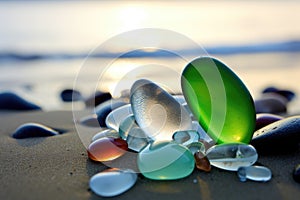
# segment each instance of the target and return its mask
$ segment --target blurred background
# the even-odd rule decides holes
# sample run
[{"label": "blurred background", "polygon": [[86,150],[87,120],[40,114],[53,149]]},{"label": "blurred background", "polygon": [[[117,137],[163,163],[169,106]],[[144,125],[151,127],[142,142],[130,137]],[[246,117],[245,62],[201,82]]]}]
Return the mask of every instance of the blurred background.
[{"label": "blurred background", "polygon": [[[60,91],[67,88],[72,88],[76,77],[86,60],[87,55],[113,36],[136,29],[149,28],[157,28],[170,30],[182,34],[201,45],[210,55],[220,59],[233,69],[246,84],[254,98],[259,98],[261,92],[265,87],[272,86],[291,90],[300,94],[299,82],[300,68],[300,1],[283,0],[255,1],[238,0],[228,1],[87,1],[48,1],[44,0],[28,1],[22,1],[0,0],[0,91],[12,91],[40,105],[46,110],[71,109],[59,99]],[[141,54],[127,58],[119,58],[114,64],[119,70],[103,84],[99,88],[113,93],[113,87],[132,66],[145,65],[153,62],[157,59],[162,59],[164,63],[179,73],[184,66],[175,66],[179,64],[171,57],[158,56],[153,58],[145,57]],[[76,85],[77,89],[85,95],[89,95],[94,90],[88,80],[95,73],[91,70],[84,75],[86,81]],[[118,49],[104,49],[108,52],[104,57],[100,55],[92,58],[95,71],[108,67],[100,64]],[[290,110],[300,111],[299,97],[290,104]],[[189,46],[175,44],[165,49],[189,49]],[[158,70],[151,75],[163,80],[165,75]],[[180,88],[175,88],[174,92],[180,92]]]}]

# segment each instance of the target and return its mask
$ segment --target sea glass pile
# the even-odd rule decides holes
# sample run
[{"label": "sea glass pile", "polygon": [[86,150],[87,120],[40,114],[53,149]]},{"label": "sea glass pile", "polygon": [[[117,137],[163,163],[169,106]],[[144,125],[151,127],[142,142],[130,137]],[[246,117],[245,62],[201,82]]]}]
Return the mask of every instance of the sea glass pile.
[{"label": "sea glass pile", "polygon": [[[195,168],[207,172],[211,171],[211,166],[230,171],[237,171],[242,182],[248,179],[261,181],[270,177],[269,171],[259,168],[249,168],[258,158],[255,148],[249,144],[255,128],[255,109],[251,95],[243,83],[228,67],[216,59],[207,57],[201,57],[189,63],[183,71],[181,83],[183,94],[173,96],[163,89],[157,84],[149,80],[141,79],[135,82],[131,88],[130,103],[121,106],[111,111],[106,118],[105,123],[108,128],[94,136],[88,148],[88,155],[92,160],[102,162],[115,160],[127,153],[137,153],[137,160],[138,172],[131,169],[117,169],[97,173],[90,181],[91,189],[97,194],[104,196],[115,196],[132,187],[137,179],[135,173],[141,173],[144,177],[154,180],[175,180],[189,176]],[[103,186],[107,187],[104,182],[111,177],[122,183],[119,187],[113,189],[117,192],[111,192],[111,188],[106,189],[98,189]],[[267,177],[254,177],[256,170],[260,170],[262,175]]]}]

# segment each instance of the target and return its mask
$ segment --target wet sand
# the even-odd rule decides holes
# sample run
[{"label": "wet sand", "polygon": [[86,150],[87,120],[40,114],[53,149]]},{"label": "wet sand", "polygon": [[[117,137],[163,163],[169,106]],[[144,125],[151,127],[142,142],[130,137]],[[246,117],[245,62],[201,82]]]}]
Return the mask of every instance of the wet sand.
[{"label": "wet sand", "polygon": [[[89,188],[88,183],[91,176],[107,168],[106,166],[101,163],[94,162],[88,159],[86,150],[79,137],[76,131],[71,111],[53,111],[51,112],[4,112],[0,113],[0,143],[1,149],[0,158],[1,162],[0,173],[1,184],[0,191],[0,199],[74,199],[101,199],[101,197],[95,195]],[[273,176],[270,182],[264,183],[249,181],[244,183],[240,182],[235,172],[224,171],[213,167],[211,173],[201,172],[195,169],[193,173],[186,178],[174,181],[154,181],[144,178],[140,174],[137,182],[134,187],[125,193],[111,199],[187,199],[298,199],[300,195],[300,185],[293,180],[292,175],[292,171],[296,164],[300,164],[300,146],[297,151],[279,155],[265,156],[259,155],[258,164],[266,166],[272,170]],[[10,136],[18,126],[27,122],[38,122],[56,128],[67,130],[67,133],[57,136],[41,138],[33,138],[17,140]],[[125,155],[116,162],[121,166],[130,166],[135,160]],[[90,134],[99,130],[96,128],[85,128]]]}]

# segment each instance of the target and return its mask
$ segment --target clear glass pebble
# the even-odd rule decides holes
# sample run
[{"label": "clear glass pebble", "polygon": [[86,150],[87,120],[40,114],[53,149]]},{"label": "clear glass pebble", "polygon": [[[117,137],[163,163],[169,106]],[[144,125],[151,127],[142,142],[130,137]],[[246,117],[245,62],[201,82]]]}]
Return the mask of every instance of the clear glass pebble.
[{"label": "clear glass pebble", "polygon": [[105,170],[95,175],[90,179],[89,184],[90,187],[92,191],[96,194],[100,196],[107,197],[112,197],[123,193],[133,187],[137,180],[137,174],[133,171],[129,169],[123,169],[121,170],[119,169],[114,168],[112,169]]},{"label": "clear glass pebble", "polygon": [[106,129],[94,135],[92,139],[92,142],[96,141],[98,139],[106,137],[117,138],[119,138],[120,137],[118,132],[112,129]]},{"label": "clear glass pebble", "polygon": [[186,146],[194,142],[197,142],[200,138],[200,136],[197,131],[192,130],[189,130],[185,131],[178,131],[174,133],[172,137],[173,141],[174,141],[179,144],[181,144],[185,146]]},{"label": "clear glass pebble", "polygon": [[239,178],[241,182],[245,182],[247,179],[255,181],[265,182],[270,180],[272,176],[272,173],[270,169],[266,167],[262,166],[249,166],[247,167],[240,167],[237,172]]},{"label": "clear glass pebble", "polygon": [[139,152],[146,146],[148,145],[151,140],[140,127],[136,124],[135,118],[132,114],[128,116],[127,117],[123,122],[121,122],[119,129],[119,133],[121,137],[122,138],[126,140],[128,145],[128,148],[134,151]]},{"label": "clear glass pebble", "polygon": [[197,152],[202,152],[204,155],[206,148],[205,150],[205,145],[201,142],[197,141],[199,142],[194,142],[187,145],[186,147],[190,150],[193,155]]},{"label": "clear glass pebble", "polygon": [[131,101],[132,109],[138,125],[143,129],[148,136],[154,140],[171,140],[174,132],[182,130],[191,130],[192,126],[192,122],[188,112],[173,97],[167,92],[154,83],[145,79],[141,79],[134,83],[131,89]]},{"label": "clear glass pebble", "polygon": [[110,128],[118,131],[121,123],[126,117],[132,114],[131,104],[127,104],[127,105],[122,106],[113,110],[113,111],[109,113],[105,120],[106,126]]},{"label": "clear glass pebble", "polygon": [[238,143],[229,143],[231,144],[227,144],[215,145],[207,150],[206,154],[211,164],[212,165],[219,168],[231,171],[237,171],[239,167],[245,166],[249,166],[255,163],[258,157],[258,155],[254,147],[250,145]]},{"label": "clear glass pebble", "polygon": [[211,137],[206,133],[199,123],[200,122],[194,121],[192,121],[192,130],[194,130],[198,132],[200,136],[200,138],[208,142],[209,142],[213,141]]}]

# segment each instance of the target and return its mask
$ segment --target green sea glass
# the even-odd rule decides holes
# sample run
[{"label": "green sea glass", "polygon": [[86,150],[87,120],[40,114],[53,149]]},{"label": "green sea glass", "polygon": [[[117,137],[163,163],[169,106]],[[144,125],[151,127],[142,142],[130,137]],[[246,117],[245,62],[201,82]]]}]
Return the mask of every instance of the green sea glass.
[{"label": "green sea glass", "polygon": [[174,142],[164,141],[157,141],[147,146],[138,154],[138,158],[137,162],[140,172],[146,177],[150,179],[157,180],[173,180],[183,178],[189,175],[193,172],[195,164],[194,157],[190,151],[185,147],[181,145]]},{"label": "green sea glass", "polygon": [[253,134],[255,126],[255,118],[256,118],[253,100],[248,90],[239,77],[224,64],[215,58],[207,57],[200,57],[189,63],[185,68],[182,74],[181,82],[182,90],[187,102],[195,117],[211,138],[217,143],[229,143],[236,142],[249,143]]}]

